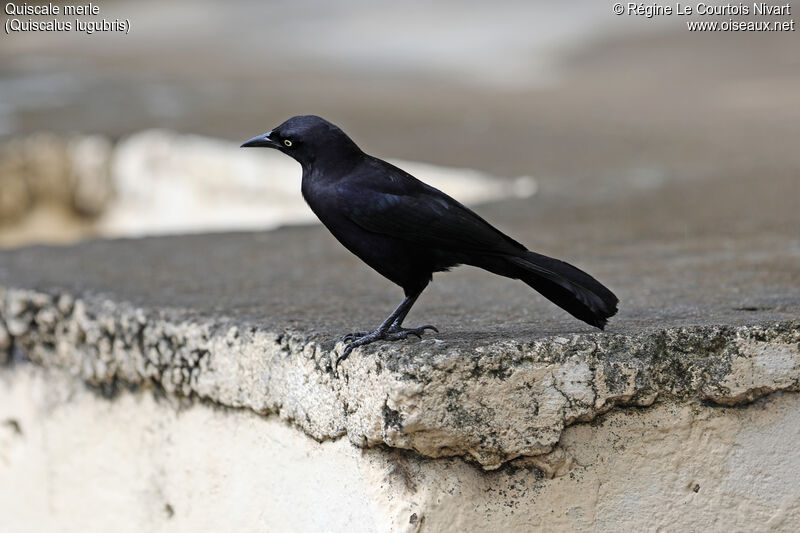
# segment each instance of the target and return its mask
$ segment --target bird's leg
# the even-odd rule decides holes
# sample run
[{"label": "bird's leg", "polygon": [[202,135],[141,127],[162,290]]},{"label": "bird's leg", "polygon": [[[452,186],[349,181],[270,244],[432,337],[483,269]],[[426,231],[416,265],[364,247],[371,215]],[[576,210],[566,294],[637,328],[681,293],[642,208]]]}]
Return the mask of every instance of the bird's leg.
[{"label": "bird's leg", "polygon": [[341,341],[348,343],[380,332],[385,333],[391,330],[395,325],[399,326],[402,322],[419,296],[419,294],[412,296],[406,296],[402,302],[378,328],[374,331],[362,331],[349,333],[341,337]]},{"label": "bird's leg", "polygon": [[344,342],[350,342],[357,341],[363,338],[373,336],[377,334],[385,334],[398,319],[402,322],[419,295],[419,294],[412,296],[406,296],[402,302],[376,330],[371,332],[356,332],[345,335],[340,339]]},{"label": "bird's leg", "polygon": [[341,340],[348,343],[341,355],[337,358],[335,366],[336,368],[340,362],[348,357],[354,348],[361,346],[380,340],[384,340],[393,341],[405,339],[408,335],[415,335],[421,338],[422,333],[427,329],[439,332],[433,325],[427,325],[416,328],[402,328],[401,324],[418,298],[420,293],[405,297],[401,303],[374,332],[359,332],[346,335]]},{"label": "bird's leg", "polygon": [[388,333],[396,335],[404,335],[399,338],[404,338],[407,336],[412,334],[420,338],[426,329],[432,330],[438,333],[438,329],[432,325],[426,325],[415,328],[403,328],[402,323],[409,312],[411,307],[418,297],[418,293],[413,299],[410,305],[403,312],[398,315],[389,327],[387,331]]}]

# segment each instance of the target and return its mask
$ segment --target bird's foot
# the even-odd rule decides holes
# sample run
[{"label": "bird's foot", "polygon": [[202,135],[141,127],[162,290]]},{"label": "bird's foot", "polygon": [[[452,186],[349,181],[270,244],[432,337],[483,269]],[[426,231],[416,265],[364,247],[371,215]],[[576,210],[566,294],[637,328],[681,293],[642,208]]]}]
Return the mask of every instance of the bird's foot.
[{"label": "bird's foot", "polygon": [[[416,328],[405,328],[393,326],[386,330],[386,337],[375,340],[391,340],[391,341],[404,339],[409,335],[414,335],[420,338],[424,331],[428,329],[432,330],[438,333],[438,329],[432,325],[426,325]],[[352,332],[344,335],[339,338],[341,342],[349,343],[376,333],[376,331],[360,331],[356,332]]]},{"label": "bird's foot", "polygon": [[414,335],[420,338],[425,331],[429,329],[438,333],[438,329],[432,325],[426,325],[414,328],[404,328],[393,325],[382,332],[380,329],[370,332],[355,332],[343,336],[341,340],[348,343],[342,353],[336,360],[334,370],[338,368],[339,363],[347,358],[356,347],[365,345],[379,340],[392,341],[402,340],[406,338],[410,335]]}]

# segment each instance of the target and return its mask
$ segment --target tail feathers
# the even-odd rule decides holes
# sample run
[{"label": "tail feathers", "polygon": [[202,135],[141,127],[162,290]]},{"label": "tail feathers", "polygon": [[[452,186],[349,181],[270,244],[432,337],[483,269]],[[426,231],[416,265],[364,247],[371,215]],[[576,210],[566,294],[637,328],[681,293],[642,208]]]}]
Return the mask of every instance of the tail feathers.
[{"label": "tail feathers", "polygon": [[585,272],[565,262],[529,251],[523,255],[515,257],[507,257],[507,260],[518,268],[516,276],[551,301],[577,318],[602,330],[610,317],[616,314],[618,299],[611,291]]}]

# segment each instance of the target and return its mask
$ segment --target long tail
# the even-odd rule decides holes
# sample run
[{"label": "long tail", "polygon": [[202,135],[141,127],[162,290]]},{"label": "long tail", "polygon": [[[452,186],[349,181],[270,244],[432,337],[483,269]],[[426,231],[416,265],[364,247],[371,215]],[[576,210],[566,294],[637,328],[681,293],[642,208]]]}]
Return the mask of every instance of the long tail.
[{"label": "long tail", "polygon": [[551,301],[575,317],[602,330],[610,317],[616,314],[618,299],[612,292],[587,273],[565,262],[526,250],[519,255],[511,256],[484,255],[471,257],[463,262],[480,267],[500,275],[521,280]]},{"label": "long tail", "polygon": [[518,278],[560,307],[575,317],[602,330],[610,317],[616,314],[618,299],[612,292],[587,273],[565,262],[529,251],[522,255],[513,257],[506,256],[504,259],[516,267],[512,277]]}]

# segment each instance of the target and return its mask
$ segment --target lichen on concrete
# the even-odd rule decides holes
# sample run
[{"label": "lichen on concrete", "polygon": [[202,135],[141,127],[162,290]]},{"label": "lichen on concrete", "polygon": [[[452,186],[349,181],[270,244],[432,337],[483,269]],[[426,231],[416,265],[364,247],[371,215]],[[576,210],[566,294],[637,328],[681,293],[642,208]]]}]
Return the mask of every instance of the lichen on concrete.
[{"label": "lichen on concrete", "polygon": [[[90,384],[156,386],[173,395],[206,400],[263,414],[277,414],[319,441],[346,435],[355,445],[368,447],[381,445],[412,450],[429,457],[464,456],[491,470],[515,458],[539,457],[552,452],[567,426],[590,420],[621,405],[650,405],[659,398],[680,401],[704,400],[727,406],[748,402],[772,392],[800,390],[800,322],[786,322],[732,326],[703,325],[644,330],[626,334],[579,334],[545,337],[523,342],[506,338],[449,345],[434,339],[412,344],[380,344],[355,352],[336,376],[330,365],[341,345],[331,346],[316,337],[295,331],[271,331],[199,320],[174,321],[169,315],[95,296],[25,289],[5,289],[0,292],[0,353],[18,350],[36,364],[63,369]],[[545,469],[554,458],[541,458]]]}]

